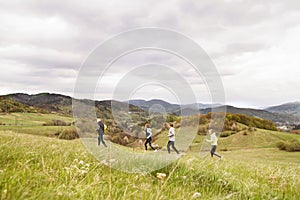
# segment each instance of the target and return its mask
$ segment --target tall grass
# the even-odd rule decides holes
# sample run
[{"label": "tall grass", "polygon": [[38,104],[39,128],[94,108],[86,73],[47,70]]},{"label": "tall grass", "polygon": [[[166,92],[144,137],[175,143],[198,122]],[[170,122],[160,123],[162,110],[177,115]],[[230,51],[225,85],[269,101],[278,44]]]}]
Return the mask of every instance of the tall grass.
[{"label": "tall grass", "polygon": [[[40,137],[10,132],[0,132],[0,199],[192,199],[195,192],[200,199],[300,199],[300,169],[298,164],[292,163],[285,165],[275,162],[261,162],[251,158],[247,162],[238,160],[233,157],[221,161],[209,157],[202,159],[190,155],[180,159],[176,162],[164,168],[151,173],[134,174],[121,172],[102,165],[88,153],[79,140],[70,141],[60,140],[54,138]],[[156,178],[156,172],[165,173],[166,177],[162,179]]]}]

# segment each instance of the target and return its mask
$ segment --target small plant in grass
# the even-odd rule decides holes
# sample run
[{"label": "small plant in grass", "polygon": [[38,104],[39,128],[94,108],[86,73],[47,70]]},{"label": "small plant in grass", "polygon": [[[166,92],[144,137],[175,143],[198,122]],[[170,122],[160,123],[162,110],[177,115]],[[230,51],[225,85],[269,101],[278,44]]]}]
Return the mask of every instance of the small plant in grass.
[{"label": "small plant in grass", "polygon": [[244,136],[248,135],[248,132],[247,131],[243,131],[243,135],[246,135]]},{"label": "small plant in grass", "polygon": [[56,120],[53,120],[50,122],[45,123],[42,125],[47,126],[70,126],[71,124],[72,123],[68,123],[62,120],[54,119]]},{"label": "small plant in grass", "polygon": [[220,151],[228,151],[228,148],[226,147],[222,148],[221,147]]},{"label": "small plant in grass", "polygon": [[72,140],[78,138],[79,138],[79,136],[75,128],[70,128],[72,129],[66,129],[61,132],[58,137],[59,139]]},{"label": "small plant in grass", "polygon": [[226,132],[222,132],[220,135],[220,137],[227,137],[231,135],[231,132],[229,131],[224,131]]}]

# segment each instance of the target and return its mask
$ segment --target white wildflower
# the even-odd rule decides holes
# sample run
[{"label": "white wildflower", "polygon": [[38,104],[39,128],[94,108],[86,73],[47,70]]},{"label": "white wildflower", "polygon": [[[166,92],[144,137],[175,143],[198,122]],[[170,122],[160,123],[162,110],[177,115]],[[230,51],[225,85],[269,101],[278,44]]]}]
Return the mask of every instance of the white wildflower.
[{"label": "white wildflower", "polygon": [[193,198],[198,198],[202,195],[198,192],[195,192],[192,197]]},{"label": "white wildflower", "polygon": [[80,160],[79,163],[80,165],[84,165],[84,161],[82,160]]},{"label": "white wildflower", "polygon": [[166,177],[166,174],[164,173],[157,173],[157,178],[161,180]]}]

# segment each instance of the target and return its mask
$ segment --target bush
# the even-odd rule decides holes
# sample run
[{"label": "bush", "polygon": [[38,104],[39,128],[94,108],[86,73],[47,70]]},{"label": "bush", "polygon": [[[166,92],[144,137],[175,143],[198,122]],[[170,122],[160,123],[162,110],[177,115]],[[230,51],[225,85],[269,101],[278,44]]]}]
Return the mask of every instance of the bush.
[{"label": "bush", "polygon": [[249,132],[245,131],[244,130],[243,135],[247,136],[245,135],[248,135],[248,133]]},{"label": "bush", "polygon": [[231,135],[231,132],[229,131],[225,131],[227,132],[222,132],[220,135],[220,137],[227,137]]},{"label": "bush", "polygon": [[75,128],[71,128],[73,129],[66,129],[60,133],[58,137],[59,139],[72,140],[78,138],[79,138],[79,136]]},{"label": "bush", "polygon": [[253,127],[249,127],[248,130],[250,132],[254,132],[254,128]]},{"label": "bush", "polygon": [[223,148],[221,148],[220,151],[229,151],[227,147]]},{"label": "bush", "polygon": [[285,146],[286,146],[285,142],[281,141],[280,141],[276,143],[276,147],[280,149],[281,150],[285,150]]},{"label": "bush", "polygon": [[300,141],[298,140],[293,140],[290,142],[283,142],[281,141],[276,144],[277,147],[281,150],[285,150],[289,152],[291,152],[300,151]]},{"label": "bush", "polygon": [[70,123],[66,123],[66,122],[62,120],[57,120],[55,119],[50,122],[45,123],[42,125],[47,126],[69,126],[72,124]]}]

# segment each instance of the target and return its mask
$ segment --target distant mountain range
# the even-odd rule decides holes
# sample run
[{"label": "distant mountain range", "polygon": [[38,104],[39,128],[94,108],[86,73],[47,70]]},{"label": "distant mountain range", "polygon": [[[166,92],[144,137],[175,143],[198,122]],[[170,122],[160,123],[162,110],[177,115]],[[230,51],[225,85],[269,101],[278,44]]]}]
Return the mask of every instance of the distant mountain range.
[{"label": "distant mountain range", "polygon": [[197,103],[180,105],[178,104],[172,104],[162,100],[156,99],[151,100],[147,101],[146,100],[137,99],[135,100],[131,100],[126,102],[128,103],[137,106],[145,110],[145,111],[149,111],[149,109],[154,109],[154,110],[160,106],[164,108],[167,113],[175,113],[179,110],[181,109],[185,109],[196,110],[209,108],[221,106],[221,104],[207,104]]},{"label": "distant mountain range", "polygon": [[288,103],[276,106],[269,107],[264,110],[266,110],[273,113],[289,114],[294,115],[300,117],[300,102],[291,102],[293,103]]},{"label": "distant mountain range", "polygon": [[[0,96],[0,102],[3,102],[2,104],[0,103],[0,112],[6,112],[7,110],[11,112],[38,112],[51,113],[51,112],[72,116],[72,97],[67,96],[59,94],[43,93],[31,95],[22,93],[15,93],[17,94],[12,94]],[[111,102],[113,101],[107,100],[101,101],[83,100],[79,100],[82,102],[87,104],[94,103],[96,108],[97,113],[101,113],[101,116],[108,118],[112,118],[111,111]],[[129,106],[129,110],[132,111],[145,113],[146,112],[137,106],[129,105]],[[128,106],[126,103],[118,102],[127,106]]]},{"label": "distant mountain range", "polygon": [[[264,110],[260,109],[244,108],[239,108],[227,105],[226,106],[218,104],[203,104],[199,103],[182,105],[174,104],[169,103],[165,101],[156,99],[147,101],[138,99],[139,100],[130,100],[129,103],[133,105],[137,106],[147,111],[151,110],[153,107],[155,112],[156,111],[166,112],[170,114],[174,114],[179,115],[183,114],[186,115],[191,115],[199,113],[206,114],[212,111],[213,107],[215,112],[222,111],[226,110],[228,113],[241,114],[270,120],[274,122],[281,122],[285,123],[288,122],[292,124],[296,124],[300,122],[300,115],[296,115],[294,114],[300,111],[296,105],[300,106],[300,103],[295,105],[295,103],[291,103],[276,107],[279,111],[276,110],[272,111],[268,108]],[[159,110],[160,107],[163,107],[164,110]],[[288,108],[288,112],[284,109]]]},{"label": "distant mountain range", "polygon": [[[239,108],[226,105],[226,106],[218,104],[203,104],[199,103],[183,105],[173,104],[157,99],[148,101],[142,100],[131,100],[128,102],[118,102],[122,104],[129,106],[130,111],[139,112],[144,114],[149,111],[158,112],[162,112],[164,111],[169,114],[183,115],[190,115],[199,113],[206,114],[214,108],[215,111],[221,111],[226,109],[228,113],[244,114],[245,115],[267,119],[276,122],[281,122],[294,124],[298,124],[300,121],[300,104],[299,102],[284,104],[279,106],[269,107],[264,110],[247,108]],[[66,115],[72,115],[72,98],[68,96],[57,94],[43,93],[32,95],[18,93],[16,94],[12,94],[0,96],[0,112],[14,111],[17,112],[30,112],[34,111],[39,112],[54,112]],[[94,101],[98,113],[104,117],[111,118],[111,100],[106,100],[104,101]],[[80,100],[83,101],[89,102],[93,100]]]}]

